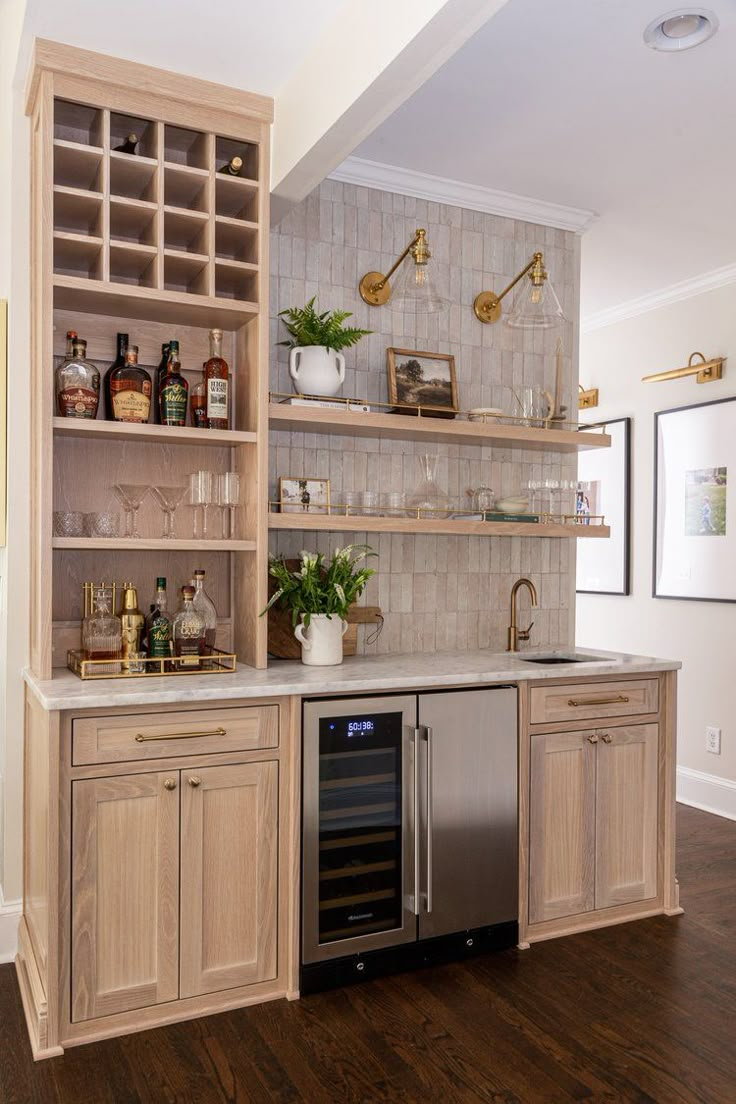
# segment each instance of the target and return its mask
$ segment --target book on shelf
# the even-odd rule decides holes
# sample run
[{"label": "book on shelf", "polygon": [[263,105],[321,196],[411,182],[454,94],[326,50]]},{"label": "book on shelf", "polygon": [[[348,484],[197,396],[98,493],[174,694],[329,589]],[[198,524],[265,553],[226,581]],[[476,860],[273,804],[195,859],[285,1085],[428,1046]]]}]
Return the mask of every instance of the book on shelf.
[{"label": "book on shelf", "polygon": [[531,513],[507,513],[495,511],[487,511],[484,515],[484,520],[498,522],[517,522],[538,523],[540,520],[540,515]]},{"label": "book on shelf", "polygon": [[371,409],[369,404],[356,401],[337,401],[326,399],[309,399],[296,396],[292,396],[285,399],[281,400],[281,404],[328,409],[348,410],[350,412],[370,413]]}]

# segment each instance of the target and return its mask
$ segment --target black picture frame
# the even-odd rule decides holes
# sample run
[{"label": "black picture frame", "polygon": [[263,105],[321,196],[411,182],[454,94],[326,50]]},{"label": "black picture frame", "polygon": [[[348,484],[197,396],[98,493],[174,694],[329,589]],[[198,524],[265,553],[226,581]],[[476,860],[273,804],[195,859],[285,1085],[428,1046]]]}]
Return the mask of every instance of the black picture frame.
[{"label": "black picture frame", "polygon": [[[701,594],[671,593],[661,592],[658,588],[659,575],[660,529],[661,514],[660,477],[663,467],[661,452],[661,442],[660,427],[665,419],[670,416],[685,414],[689,411],[705,412],[713,408],[736,402],[736,395],[720,399],[686,405],[655,412],[654,417],[654,460],[653,471],[654,483],[653,506],[652,577],[652,598],[667,600],[713,602],[732,604],[736,603],[736,585],[732,597]],[[736,418],[733,425],[734,477],[736,479]],[[710,441],[713,437],[706,434],[697,439]],[[718,465],[704,464],[706,470]],[[736,515],[731,519],[736,525]],[[731,569],[730,576],[735,575]],[[723,536],[727,535],[725,528]],[[736,562],[736,557],[731,562]]]},{"label": "black picture frame", "polygon": [[[623,438],[621,452],[621,492],[623,499],[623,529],[621,575],[621,587],[606,587],[576,586],[576,593],[601,595],[624,596],[631,596],[631,486],[632,452],[631,437],[632,418],[627,416],[595,424],[588,428],[602,428],[609,430],[611,426],[623,425]],[[589,541],[578,547],[578,568],[582,559],[581,552],[586,556],[600,555],[601,547],[607,542]]]}]

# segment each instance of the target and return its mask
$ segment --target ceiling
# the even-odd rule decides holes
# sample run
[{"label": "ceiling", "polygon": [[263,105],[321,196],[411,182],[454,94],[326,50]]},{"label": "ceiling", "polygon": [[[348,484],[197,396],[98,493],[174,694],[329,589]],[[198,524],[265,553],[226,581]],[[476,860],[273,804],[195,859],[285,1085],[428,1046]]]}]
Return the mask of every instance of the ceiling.
[{"label": "ceiling", "polygon": [[26,40],[39,36],[271,96],[277,95],[316,41],[345,5],[346,0],[279,0],[270,4],[260,0],[212,0],[204,4],[199,0],[107,0],[28,0],[24,33]]},{"label": "ceiling", "polygon": [[736,3],[732,0],[706,0],[720,19],[720,30],[710,42],[680,54],[657,53],[642,44],[643,29],[652,19],[670,10],[671,0],[510,0],[496,16],[355,151],[358,157],[560,204],[596,211],[599,217],[583,237],[582,308],[583,318],[733,262],[736,252],[736,220],[733,216],[736,143],[733,139],[736,110]]}]

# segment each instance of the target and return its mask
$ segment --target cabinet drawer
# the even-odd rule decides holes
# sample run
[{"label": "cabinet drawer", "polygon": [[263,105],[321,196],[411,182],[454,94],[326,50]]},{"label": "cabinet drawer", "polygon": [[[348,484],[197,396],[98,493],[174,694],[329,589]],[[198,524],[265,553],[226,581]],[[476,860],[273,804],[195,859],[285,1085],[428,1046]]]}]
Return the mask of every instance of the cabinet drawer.
[{"label": "cabinet drawer", "polygon": [[659,708],[658,679],[598,683],[594,682],[551,686],[536,686],[531,689],[531,704],[530,719],[532,724],[598,719],[613,717],[657,713]]},{"label": "cabinet drawer", "polygon": [[102,716],[73,720],[72,761],[74,766],[145,759],[157,760],[178,756],[254,750],[278,747],[279,707],[275,705],[150,714]]}]

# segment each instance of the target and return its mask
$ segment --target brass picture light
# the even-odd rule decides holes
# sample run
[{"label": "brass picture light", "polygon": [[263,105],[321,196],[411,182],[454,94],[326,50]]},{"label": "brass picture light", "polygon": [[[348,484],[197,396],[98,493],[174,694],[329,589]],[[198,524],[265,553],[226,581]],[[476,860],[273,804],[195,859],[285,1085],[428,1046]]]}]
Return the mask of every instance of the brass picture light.
[{"label": "brass picture light", "polygon": [[566,319],[558,298],[552,286],[545,268],[543,253],[538,251],[527,264],[499,295],[490,290],[479,293],[474,302],[474,312],[479,321],[486,323],[496,322],[502,315],[501,300],[528,275],[528,280],[515,295],[506,323],[511,327],[529,329],[548,329],[561,324]]},{"label": "brass picture light", "polygon": [[[722,378],[725,358],[719,357],[707,360],[701,352],[693,352],[690,357],[686,367],[661,372],[642,377],[642,382],[659,382],[686,377],[696,376],[698,383],[713,382]],[[700,357],[700,363],[692,364],[695,357]]]},{"label": "brass picture light", "polygon": [[[364,302],[372,306],[382,306],[391,299],[394,309],[424,313],[439,312],[446,308],[447,302],[436,290],[430,263],[431,255],[425,229],[419,228],[413,238],[386,274],[375,271],[367,272],[359,282],[359,291]],[[400,276],[393,294],[389,280],[409,255],[412,263],[406,265]]]}]

